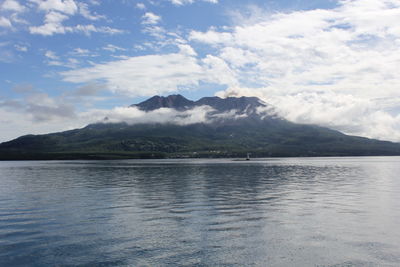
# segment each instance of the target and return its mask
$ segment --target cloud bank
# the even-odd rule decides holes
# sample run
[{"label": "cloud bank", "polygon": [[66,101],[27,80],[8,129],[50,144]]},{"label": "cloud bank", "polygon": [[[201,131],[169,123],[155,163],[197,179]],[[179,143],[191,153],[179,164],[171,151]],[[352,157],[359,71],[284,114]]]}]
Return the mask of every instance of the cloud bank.
[{"label": "cloud bank", "polygon": [[270,14],[261,11],[255,12],[258,17],[249,17],[236,26],[226,29],[211,29],[205,32],[192,31],[188,37],[191,42],[209,46],[213,56],[224,62],[236,79],[240,81],[239,86],[229,83],[229,88],[217,95],[225,96],[255,95],[276,106],[282,116],[295,122],[320,124],[351,134],[389,140],[400,141],[399,102],[385,102],[380,99],[400,98],[400,33],[397,21],[400,14],[400,2],[396,0],[358,0],[354,1],[340,1],[338,8],[326,10],[321,9]]},{"label": "cloud bank", "polygon": [[[15,137],[14,134],[15,130],[19,131],[21,135],[28,134],[43,134],[58,131],[70,130],[77,128],[81,128],[89,124],[96,123],[126,123],[130,125],[146,123],[185,125],[200,123],[211,123],[215,121],[231,119],[238,119],[248,116],[245,114],[238,114],[235,110],[231,110],[224,113],[216,113],[214,109],[209,106],[198,106],[186,111],[180,111],[170,108],[162,108],[152,111],[143,111],[135,107],[118,107],[111,109],[100,109],[92,108],[85,111],[77,111],[72,105],[65,103],[65,99],[59,99],[58,103],[54,100],[42,94],[37,94],[29,97],[25,102],[13,101],[0,102],[0,113],[7,116],[1,120],[0,128],[2,134],[0,142],[7,141]],[[35,104],[26,105],[25,103],[37,100]],[[265,110],[260,110],[260,113],[265,114]],[[29,116],[25,116],[28,112]]]}]

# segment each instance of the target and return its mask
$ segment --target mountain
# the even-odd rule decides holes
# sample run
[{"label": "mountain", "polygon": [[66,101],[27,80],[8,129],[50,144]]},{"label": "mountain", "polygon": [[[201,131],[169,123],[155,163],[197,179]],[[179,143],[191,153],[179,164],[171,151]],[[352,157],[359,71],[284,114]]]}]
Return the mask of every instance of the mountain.
[{"label": "mountain", "polygon": [[[292,123],[278,116],[272,107],[254,97],[227,98],[211,97],[204,97],[197,101],[191,101],[180,95],[172,95],[167,97],[155,96],[143,102],[130,106],[134,109],[139,109],[150,113],[162,108],[168,108],[176,110],[178,119],[183,123],[161,122],[155,123],[143,123],[129,124],[125,122],[113,123],[102,122],[89,125],[83,128],[63,132],[41,135],[28,135],[0,144],[0,159],[106,159],[129,158],[199,157],[242,157],[251,152],[253,157],[300,156],[353,156],[400,155],[400,144],[346,135],[337,131],[314,125],[307,125]],[[196,114],[198,108],[206,107],[207,114],[203,121],[194,123],[184,123],[191,115]]]}]

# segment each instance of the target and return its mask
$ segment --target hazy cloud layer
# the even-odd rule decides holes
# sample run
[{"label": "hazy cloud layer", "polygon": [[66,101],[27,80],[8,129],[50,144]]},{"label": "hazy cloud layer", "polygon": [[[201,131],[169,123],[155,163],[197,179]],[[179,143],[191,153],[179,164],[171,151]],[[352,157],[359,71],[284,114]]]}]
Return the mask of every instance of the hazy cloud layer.
[{"label": "hazy cloud layer", "polygon": [[[193,4],[195,2],[199,2],[199,0],[174,0],[169,0],[172,4],[180,6],[180,5]],[[215,3],[218,3],[218,0],[200,0],[201,1],[217,4]]]},{"label": "hazy cloud layer", "polygon": [[125,122],[129,124],[148,123],[169,123],[179,125],[185,125],[204,122],[210,122],[210,118],[206,115],[210,112],[214,110],[208,106],[199,106],[187,111],[178,111],[174,109],[168,108],[161,108],[153,111],[147,112],[140,110],[135,107],[119,107],[114,109],[110,111],[106,111],[104,115],[108,119],[103,122]]},{"label": "hazy cloud layer", "polygon": [[146,12],[142,17],[142,24],[153,24],[151,25],[157,24],[161,21],[161,17],[151,12]]},{"label": "hazy cloud layer", "polygon": [[55,34],[78,33],[82,33],[86,35],[89,35],[93,33],[116,34],[120,34],[124,32],[123,30],[114,28],[107,26],[97,26],[93,24],[78,24],[65,26],[65,22],[73,16],[79,15],[88,20],[94,21],[106,19],[106,16],[91,12],[88,3],[71,0],[30,0],[29,3],[34,3],[39,12],[44,12],[43,24],[38,26],[30,26],[28,31],[32,34],[36,34],[46,36],[51,36]]},{"label": "hazy cloud layer", "polygon": [[[209,106],[199,106],[187,111],[179,111],[169,108],[163,108],[147,112],[134,107],[118,107],[111,109],[102,109],[92,108],[78,112],[70,102],[68,102],[68,98],[60,99],[53,98],[39,93],[35,93],[26,98],[24,101],[13,100],[5,101],[0,101],[0,113],[4,115],[0,122],[0,130],[3,133],[1,137],[0,142],[15,138],[15,131],[19,131],[19,135],[30,134],[43,134],[56,131],[60,131],[80,128],[92,123],[126,123],[130,125],[145,123],[154,123],[182,125],[186,125],[198,123],[210,123],[217,120],[236,119],[242,118],[248,116],[245,114],[238,114],[236,110],[231,110],[224,113],[216,113],[214,109]],[[266,114],[266,109],[261,109],[259,114]]]},{"label": "hazy cloud layer", "polygon": [[[0,101],[0,108],[7,110],[10,112],[21,113],[34,122],[39,122],[57,120],[60,118],[64,119],[67,118],[76,118],[75,108],[71,103],[67,103],[59,99],[53,98],[44,93],[37,92],[33,91],[27,91],[28,94],[22,99],[13,99],[4,101]],[[15,90],[20,90],[18,86]],[[30,88],[26,86],[27,90]]]}]

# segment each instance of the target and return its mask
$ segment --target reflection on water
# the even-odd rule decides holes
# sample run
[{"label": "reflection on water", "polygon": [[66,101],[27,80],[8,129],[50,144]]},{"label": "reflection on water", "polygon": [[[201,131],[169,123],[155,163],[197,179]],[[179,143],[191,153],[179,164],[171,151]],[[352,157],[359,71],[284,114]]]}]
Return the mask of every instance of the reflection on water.
[{"label": "reflection on water", "polygon": [[400,259],[400,231],[398,227],[400,220],[400,157],[381,157],[377,158],[331,158],[273,159],[254,161],[210,160],[135,160],[113,161],[0,162],[0,266],[166,266],[398,266]]}]

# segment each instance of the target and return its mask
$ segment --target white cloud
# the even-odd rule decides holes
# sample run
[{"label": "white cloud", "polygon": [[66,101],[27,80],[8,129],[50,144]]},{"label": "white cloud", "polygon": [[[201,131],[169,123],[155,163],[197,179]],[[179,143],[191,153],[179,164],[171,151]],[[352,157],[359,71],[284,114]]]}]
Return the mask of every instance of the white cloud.
[{"label": "white cloud", "polygon": [[[211,123],[215,121],[231,119],[239,119],[247,116],[246,112],[240,114],[234,109],[222,113],[216,112],[212,107],[205,105],[202,106],[197,106],[189,110],[180,111],[170,108],[162,108],[151,111],[143,111],[135,107],[118,107],[111,110],[100,112],[101,115],[100,122],[114,123],[123,122],[130,124],[151,123],[166,123],[178,125],[186,125],[200,123]],[[270,110],[260,110],[261,113],[271,113]],[[99,113],[98,109],[96,111],[97,115]],[[105,120],[102,118],[108,118]],[[92,111],[88,113],[94,112]]]},{"label": "white cloud", "polygon": [[92,13],[90,12],[88,4],[84,3],[78,3],[79,9],[79,13],[85,18],[91,20],[97,20],[104,19],[107,18],[103,15],[101,15],[94,13]]},{"label": "white cloud", "polygon": [[43,134],[63,130],[74,129],[72,128],[83,127],[80,125],[75,123],[68,128],[68,122],[64,122],[60,121],[59,123],[51,122],[36,123],[27,118],[26,114],[21,113],[12,111],[6,108],[0,107],[0,112],[1,116],[0,121],[0,132],[1,130],[0,142],[8,141],[23,135],[32,134]]},{"label": "white cloud", "polygon": [[208,44],[214,45],[225,44],[234,41],[233,38],[232,34],[228,32],[219,32],[213,29],[206,32],[204,32],[192,31],[189,36],[189,40],[194,41],[202,42]]},{"label": "white cloud", "polygon": [[64,13],[69,15],[73,15],[78,12],[78,7],[74,0],[30,0],[30,2],[37,4],[38,9],[41,10],[48,12],[51,11],[56,11]]},{"label": "white cloud", "polygon": [[120,47],[115,45],[109,44],[105,46],[101,49],[112,52],[121,51],[126,51],[126,49]]},{"label": "white cloud", "polygon": [[10,18],[11,21],[15,24],[23,24],[28,25],[29,23],[28,21],[20,17],[19,16],[20,13],[16,12],[15,12],[11,14],[9,18]]},{"label": "white cloud", "polygon": [[34,91],[30,91],[23,100],[12,100],[0,102],[0,108],[10,110],[8,111],[24,113],[29,119],[35,122],[39,122],[56,120],[60,118],[75,118],[76,116],[74,107],[70,104],[66,103],[60,99],[53,98],[46,94]]},{"label": "white cloud", "polygon": [[163,94],[197,87],[200,82],[225,84],[232,83],[237,83],[230,70],[226,68],[226,63],[218,58],[209,56],[202,60],[198,60],[196,52],[188,45],[183,44],[178,46],[180,52],[161,55],[150,55],[134,57],[129,57],[122,60],[112,61],[102,64],[96,64],[92,67],[79,69],[63,72],[60,74],[64,77],[64,81],[76,83],[101,82],[105,82],[110,90],[119,94],[124,94],[134,96],[148,96],[156,94]]},{"label": "white cloud", "polygon": [[[79,65],[80,61],[74,58],[67,58],[63,57],[63,59],[54,52],[50,50],[47,50],[44,55],[48,59],[44,61],[46,62],[45,63],[50,66],[55,66],[69,68],[75,68]],[[79,49],[75,49],[72,53],[68,53],[71,55],[78,56],[86,56],[89,51],[87,51],[77,48]]]},{"label": "white cloud", "polygon": [[[0,100],[0,142],[7,141],[22,135],[31,134],[43,134],[47,133],[73,129],[82,127],[90,123],[100,120],[101,117],[96,116],[95,112],[82,111],[78,112],[76,106],[76,102],[77,98],[60,96],[58,97],[52,97],[47,94],[34,89],[30,84],[25,85],[19,85],[13,88],[13,90],[23,96],[16,99]],[[96,99],[92,95],[91,100]],[[103,113],[107,113],[104,109]]]},{"label": "white cloud", "polygon": [[354,96],[329,92],[303,92],[292,95],[269,98],[269,102],[277,106],[281,116],[300,123],[312,123],[337,129],[351,135],[360,135],[380,139],[396,141],[400,141],[400,115],[392,115],[380,107],[376,101],[354,97]]},{"label": "white cloud", "polygon": [[14,0],[6,0],[1,4],[1,8],[2,10],[13,11],[19,13],[19,12],[23,12],[27,9],[25,7],[18,2]]},{"label": "white cloud", "polygon": [[[325,10],[299,11],[286,14],[277,14],[269,16],[265,20],[251,25],[235,27],[232,31],[219,31],[213,30],[204,33],[192,32],[190,36],[191,40],[209,44],[217,48],[217,55],[230,63],[230,67],[237,67],[245,63],[249,65],[244,71],[251,71],[259,74],[258,82],[264,86],[270,86],[272,90],[284,93],[312,88],[316,90],[327,89],[355,94],[377,96],[382,95],[375,90],[376,86],[385,87],[385,92],[397,94],[396,85],[396,74],[400,70],[396,67],[400,59],[399,55],[400,49],[395,40],[399,39],[400,35],[394,36],[396,25],[394,17],[400,10],[389,9],[375,10],[367,15],[358,11],[359,5],[352,9],[345,5],[333,10]],[[246,74],[237,69],[237,76],[254,78]],[[364,18],[364,23],[359,23],[361,13],[369,19]],[[372,0],[367,0],[362,3],[377,2]],[[351,7],[358,1],[352,1]],[[366,25],[373,25],[365,29]]]},{"label": "white cloud", "polygon": [[[170,0],[171,3],[175,5],[179,5],[192,4],[197,1],[195,0]],[[218,0],[202,0],[202,1],[216,4],[217,2],[218,4]],[[197,2],[199,2],[198,0]]]},{"label": "white cloud", "polygon": [[142,24],[148,25],[147,24],[153,25],[158,24],[161,20],[161,16],[159,16],[151,12],[146,12],[142,17]]},{"label": "white cloud", "polygon": [[234,72],[230,69],[227,63],[223,60],[217,57],[210,55],[208,55],[202,61],[205,65],[206,70],[207,68],[207,77],[208,81],[233,86],[238,86],[239,84],[237,77],[236,77]]},{"label": "white cloud", "polygon": [[145,4],[141,3],[137,3],[136,6],[136,8],[143,10],[147,8],[146,7]]},{"label": "white cloud", "polygon": [[118,107],[106,112],[103,111],[103,117],[101,118],[107,117],[106,122],[125,122],[129,124],[148,123],[170,123],[180,125],[185,125],[204,122],[209,122],[213,118],[209,118],[208,113],[214,110],[208,106],[200,106],[186,111],[178,111],[174,109],[168,108],[161,108],[153,111],[147,112],[140,110],[135,107]]},{"label": "white cloud", "polygon": [[33,26],[29,27],[29,30],[31,34],[38,34],[46,36],[50,36],[54,34],[64,34],[67,32],[71,32],[74,30],[70,27],[66,27],[62,25],[62,22],[67,19],[68,19],[68,16],[58,12],[50,11],[52,12],[47,13],[45,17],[44,24],[40,26]]},{"label": "white cloud", "polygon": [[113,28],[106,26],[97,27],[91,24],[89,25],[76,25],[73,29],[73,30],[71,31],[80,33],[78,32],[84,33],[84,34],[89,36],[92,33],[101,33],[113,35],[116,34],[121,34],[125,32],[122,30]]},{"label": "white cloud", "polygon": [[35,26],[29,27],[30,34],[37,34],[46,36],[50,36],[55,34],[78,33],[82,33],[88,36],[92,33],[101,33],[113,35],[116,34],[120,34],[124,32],[123,30],[113,28],[106,26],[97,27],[91,24],[86,25],[66,26],[62,25],[62,22],[69,18],[66,15],[53,11],[45,15],[45,24],[40,26]]},{"label": "white cloud", "polygon": [[107,26],[96,26],[92,24],[87,24],[85,25],[79,24],[72,26],[67,26],[63,25],[63,22],[71,18],[70,17],[79,13],[86,19],[93,20],[105,19],[105,16],[94,13],[91,13],[86,3],[79,3],[72,0],[29,0],[32,2],[37,4],[38,9],[46,12],[44,19],[44,24],[39,26],[33,26],[29,27],[29,32],[32,34],[37,34],[45,36],[51,36],[55,34],[78,33],[82,33],[89,36],[92,33],[102,33],[111,35],[124,33],[125,31]]},{"label": "white cloud", "polygon": [[[8,108],[0,106],[0,112],[1,116],[0,121],[0,142],[8,141],[23,135],[32,134],[43,134],[80,128],[86,125],[91,121],[90,118],[86,118],[78,116],[74,117],[62,116],[60,117],[54,116],[49,120],[37,121],[33,115],[22,110],[18,111]],[[52,112],[62,112],[63,109],[67,110],[71,107],[65,107],[51,108],[44,107],[41,111],[39,111],[40,107],[37,112],[45,116],[44,114],[55,114]]]},{"label": "white cloud", "polygon": [[185,44],[179,44],[178,47],[181,53],[189,56],[197,56],[197,54],[193,48],[189,45]]},{"label": "white cloud", "polygon": [[24,45],[15,44],[14,47],[17,51],[23,52],[27,52],[28,51],[28,47]]},{"label": "white cloud", "polygon": [[48,59],[56,60],[60,58],[55,54],[56,53],[50,50],[47,50],[45,53],[45,57],[50,58]]},{"label": "white cloud", "polygon": [[12,25],[10,20],[4,17],[0,17],[0,27],[8,28],[12,28]]},{"label": "white cloud", "polygon": [[97,64],[93,67],[74,70],[61,73],[64,77],[65,81],[77,83],[83,83],[99,81],[103,81],[107,83],[109,89],[115,92],[137,96],[145,96],[177,91],[181,88],[189,88],[198,85],[199,81],[208,79],[207,72],[204,68],[196,59],[193,55],[188,54],[187,46],[183,52],[161,55],[153,55],[133,57],[127,59],[109,62],[102,64]]},{"label": "white cloud", "polygon": [[70,53],[73,55],[82,56],[90,56],[91,54],[89,50],[88,49],[78,48],[80,47],[73,49],[74,50]]},{"label": "white cloud", "polygon": [[[233,27],[226,29],[213,28],[206,32],[191,31],[189,41],[208,45],[214,62],[219,62],[220,70],[215,76],[230,74],[224,80],[229,86],[228,94],[232,93],[262,96],[266,101],[273,102],[285,117],[297,122],[323,124],[349,133],[384,139],[400,140],[398,132],[400,124],[397,114],[386,112],[375,99],[382,98],[400,97],[400,31],[398,25],[400,14],[400,6],[397,0],[358,0],[354,1],[341,1],[337,8],[326,10],[319,9],[276,14],[256,12],[257,19],[250,18]],[[311,102],[304,102],[303,96],[317,94]],[[358,109],[356,113],[351,107]],[[369,108],[365,110],[360,107]]]},{"label": "white cloud", "polygon": [[[146,33],[153,37],[161,40],[166,38],[167,32],[164,28],[156,25],[148,25],[141,31],[144,33]],[[155,48],[157,47],[152,47]]]},{"label": "white cloud", "polygon": [[55,66],[67,68],[71,68],[71,69],[75,68],[79,65],[80,61],[74,58],[69,58],[67,59],[62,61],[60,60],[50,60],[46,61],[47,65],[51,66]]}]

